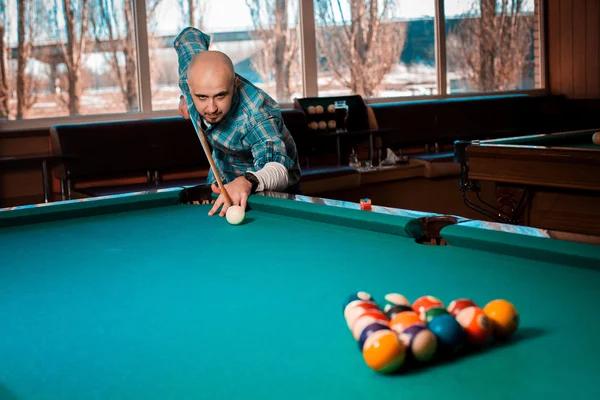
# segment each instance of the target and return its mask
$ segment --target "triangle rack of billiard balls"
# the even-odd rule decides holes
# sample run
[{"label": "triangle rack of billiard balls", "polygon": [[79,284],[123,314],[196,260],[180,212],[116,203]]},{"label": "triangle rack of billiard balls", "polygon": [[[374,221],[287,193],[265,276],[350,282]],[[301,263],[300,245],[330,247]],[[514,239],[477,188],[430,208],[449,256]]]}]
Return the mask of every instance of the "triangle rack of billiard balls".
[{"label": "triangle rack of billiard balls", "polygon": [[452,300],[446,308],[438,298],[428,295],[420,297],[411,303],[405,296],[395,293],[385,294],[385,303],[382,308],[368,292],[359,292],[351,294],[344,304],[344,316],[348,327],[358,347],[367,366],[380,373],[393,373],[405,371],[411,368],[419,368],[466,354],[470,350],[480,350],[492,342],[504,342],[513,336],[519,325],[519,313],[512,303],[503,299],[497,299],[490,301],[482,308],[470,299],[463,298]]}]

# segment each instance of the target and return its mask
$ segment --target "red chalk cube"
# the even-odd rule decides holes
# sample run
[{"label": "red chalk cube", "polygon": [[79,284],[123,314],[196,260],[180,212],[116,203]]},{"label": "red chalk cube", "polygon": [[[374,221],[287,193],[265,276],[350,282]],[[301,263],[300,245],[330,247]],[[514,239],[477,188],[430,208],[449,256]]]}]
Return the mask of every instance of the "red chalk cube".
[{"label": "red chalk cube", "polygon": [[371,201],[369,198],[365,198],[360,200],[360,209],[363,210],[371,210]]}]

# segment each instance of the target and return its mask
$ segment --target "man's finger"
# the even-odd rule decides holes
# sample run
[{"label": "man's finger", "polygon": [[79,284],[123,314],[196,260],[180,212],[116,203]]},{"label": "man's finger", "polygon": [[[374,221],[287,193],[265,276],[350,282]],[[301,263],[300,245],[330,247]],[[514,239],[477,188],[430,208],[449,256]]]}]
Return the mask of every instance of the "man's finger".
[{"label": "man's finger", "polygon": [[220,215],[221,217],[226,215],[227,209],[228,211],[229,206],[224,202],[223,204],[223,208],[221,210]]},{"label": "man's finger", "polygon": [[224,201],[224,197],[221,195],[220,195],[212,208],[209,212],[208,215],[211,216],[216,212],[217,212],[220,206],[223,205]]},{"label": "man's finger", "polygon": [[211,183],[211,188],[214,193],[217,194],[221,194],[221,190],[217,185],[213,183],[212,185]]},{"label": "man's finger", "polygon": [[246,207],[248,198],[247,194],[243,193],[242,193],[240,197],[240,205],[244,211],[245,209],[246,211]]}]

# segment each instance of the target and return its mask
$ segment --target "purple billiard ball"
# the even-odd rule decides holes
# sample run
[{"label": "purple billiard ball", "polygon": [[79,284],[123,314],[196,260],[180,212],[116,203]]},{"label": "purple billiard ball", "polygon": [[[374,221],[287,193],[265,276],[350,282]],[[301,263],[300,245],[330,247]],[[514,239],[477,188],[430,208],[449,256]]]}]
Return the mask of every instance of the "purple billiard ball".
[{"label": "purple billiard ball", "polygon": [[358,341],[359,348],[362,352],[364,345],[364,344],[369,336],[373,333],[382,330],[389,330],[389,326],[388,325],[381,322],[374,322],[364,328],[360,335],[360,337]]},{"label": "purple billiard ball", "polygon": [[437,339],[433,332],[424,326],[419,324],[415,324],[407,328],[399,334],[399,339],[409,350],[415,360],[422,362],[426,362],[432,359],[436,352],[437,348]]}]

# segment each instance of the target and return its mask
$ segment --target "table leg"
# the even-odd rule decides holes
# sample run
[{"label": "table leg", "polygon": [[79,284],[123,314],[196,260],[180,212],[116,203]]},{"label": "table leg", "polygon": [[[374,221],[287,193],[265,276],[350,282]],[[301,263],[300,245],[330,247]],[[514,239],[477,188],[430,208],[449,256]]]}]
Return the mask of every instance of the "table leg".
[{"label": "table leg", "polygon": [[369,135],[369,160],[372,164],[373,162],[374,145],[373,142],[373,135],[371,132]]},{"label": "table leg", "polygon": [[47,160],[43,160],[42,163],[42,170],[43,186],[44,198],[44,202],[47,203],[49,202],[49,189],[50,185],[49,180],[49,176],[47,168]]},{"label": "table leg", "polygon": [[65,183],[65,179],[60,179],[61,197],[61,198],[63,201],[66,200],[66,192]]},{"label": "table leg", "polygon": [[340,141],[340,137],[338,134],[336,137],[336,141],[337,159],[337,164],[340,165],[341,165],[341,150]]}]

